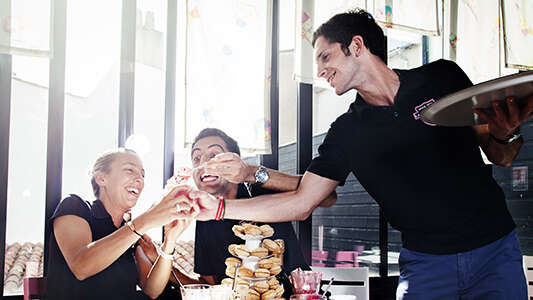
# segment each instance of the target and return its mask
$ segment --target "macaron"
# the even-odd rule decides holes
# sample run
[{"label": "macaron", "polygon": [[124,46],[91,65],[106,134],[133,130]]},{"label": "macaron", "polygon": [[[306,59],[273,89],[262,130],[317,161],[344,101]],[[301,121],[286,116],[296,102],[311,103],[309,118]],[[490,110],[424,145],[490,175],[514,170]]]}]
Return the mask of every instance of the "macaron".
[{"label": "macaron", "polygon": [[255,256],[261,258],[268,256],[268,250],[266,248],[262,247],[259,247],[255,249],[251,252],[252,257],[253,256]]},{"label": "macaron", "polygon": [[225,271],[225,274],[230,277],[235,277],[235,268],[233,267],[227,267]]},{"label": "macaron", "polygon": [[261,299],[261,295],[257,291],[253,289],[249,289],[248,291],[247,300],[259,300]]},{"label": "macaron", "polygon": [[248,225],[244,225],[245,229],[244,230],[245,234],[254,236],[258,236],[261,235],[262,232],[258,226],[249,224]]},{"label": "macaron", "polygon": [[221,282],[222,285],[233,286],[233,281],[235,281],[231,278],[224,278]]},{"label": "macaron", "polygon": [[261,235],[266,236],[264,237],[269,237],[273,235],[274,234],[274,230],[270,225],[264,224],[266,225],[259,226],[259,228],[261,231]]},{"label": "macaron", "polygon": [[273,262],[269,259],[263,259],[258,262],[258,267],[260,268],[269,269],[273,266]]},{"label": "macaron", "polygon": [[262,294],[261,295],[261,300],[276,299],[276,290],[269,290]]},{"label": "macaron", "polygon": [[282,263],[281,259],[277,257],[271,257],[270,260],[273,264],[274,265],[281,265]]},{"label": "macaron", "polygon": [[256,278],[267,278],[271,275],[269,270],[268,269],[264,269],[260,268],[255,270],[254,274]]},{"label": "macaron", "polygon": [[232,266],[234,269],[237,264],[242,265],[242,261],[238,258],[234,257],[228,257],[225,261],[226,266],[228,267]]},{"label": "macaron", "polygon": [[270,278],[267,282],[268,285],[272,288],[272,287],[276,287],[280,284],[276,277],[271,277],[273,278]]},{"label": "macaron", "polygon": [[282,269],[281,266],[277,265],[275,265],[269,270],[271,275],[276,275],[280,273]]},{"label": "macaron", "polygon": [[238,256],[236,252],[235,251],[235,250],[238,245],[236,244],[232,244],[228,246],[228,249],[229,253],[235,256]]},{"label": "macaron", "polygon": [[276,239],[275,242],[279,245],[280,249],[280,253],[283,253],[285,250],[285,244],[284,240],[280,239]]},{"label": "macaron", "polygon": [[237,255],[237,256],[242,257],[246,257],[250,256],[251,253],[250,252],[244,245],[238,245],[234,250]]},{"label": "macaron", "polygon": [[252,278],[254,273],[251,269],[244,267],[240,267],[237,272],[239,277],[243,278]]},{"label": "macaron", "polygon": [[245,227],[244,227],[240,225],[235,225],[232,227],[232,231],[237,235],[241,235],[244,234]]},{"label": "macaron", "polygon": [[276,298],[278,298],[282,296],[284,292],[284,288],[282,286],[278,286],[275,290],[276,294]]},{"label": "macaron", "polygon": [[271,252],[277,254],[281,252],[281,249],[279,245],[275,241],[268,239],[264,239],[262,242],[263,247],[267,249]]},{"label": "macaron", "polygon": [[269,290],[269,285],[264,281],[258,281],[254,283],[252,287],[253,289],[260,293],[263,293]]}]

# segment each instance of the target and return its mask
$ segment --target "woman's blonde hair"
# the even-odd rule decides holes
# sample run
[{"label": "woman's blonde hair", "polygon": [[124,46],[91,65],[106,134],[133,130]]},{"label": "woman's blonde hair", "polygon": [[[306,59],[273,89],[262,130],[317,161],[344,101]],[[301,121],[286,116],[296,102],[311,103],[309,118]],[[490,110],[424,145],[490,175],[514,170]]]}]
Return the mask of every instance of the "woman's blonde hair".
[{"label": "woman's blonde hair", "polygon": [[116,148],[118,149],[109,150],[99,155],[95,161],[92,168],[91,173],[90,171],[92,189],[95,196],[97,198],[99,197],[100,187],[95,180],[95,176],[98,172],[109,173],[111,165],[116,158],[116,156],[120,154],[125,153],[137,154],[136,152],[130,149],[122,148]]}]

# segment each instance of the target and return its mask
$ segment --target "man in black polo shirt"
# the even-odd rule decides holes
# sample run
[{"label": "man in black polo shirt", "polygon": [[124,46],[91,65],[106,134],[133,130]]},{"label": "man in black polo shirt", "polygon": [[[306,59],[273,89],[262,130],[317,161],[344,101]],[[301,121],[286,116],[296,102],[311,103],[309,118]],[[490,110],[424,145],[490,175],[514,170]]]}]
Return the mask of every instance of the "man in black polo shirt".
[{"label": "man in black polo shirt", "polygon": [[[494,102],[492,111],[475,111],[488,121],[488,125],[449,128],[425,124],[420,118],[421,109],[443,96],[473,85],[465,74],[454,62],[442,60],[411,70],[390,70],[384,62],[384,34],[370,14],[357,10],[334,16],[314,33],[314,44],[319,76],[325,78],[340,96],[353,88],[358,91],[357,97],[348,110],[333,123],[319,149],[319,156],[313,160],[296,191],[238,201],[226,200],[225,218],[254,220],[267,222],[307,218],[322,199],[339,185],[343,185],[349,172],[353,172],[370,195],[377,201],[391,225],[402,233],[403,246],[399,261],[401,274],[396,299],[526,299],[527,293],[521,255],[513,221],[507,209],[503,192],[491,176],[491,171],[483,162],[479,146],[494,164],[509,166],[516,156],[523,142],[518,133],[519,126],[528,119],[533,109],[533,96],[521,110],[512,98]],[[213,219],[218,200],[206,194],[198,192],[194,194],[203,209],[199,219]]]},{"label": "man in black polo shirt", "polygon": [[[232,255],[228,252],[228,246],[232,244],[244,244],[243,240],[236,236],[232,230],[233,226],[240,223],[236,220],[203,221],[196,222],[194,268],[195,272],[201,275],[209,284],[218,284],[223,278],[228,277],[225,273],[226,268],[225,259]],[[222,131],[214,128],[206,128],[200,132],[193,142],[191,153],[191,159],[193,167],[198,167],[208,162],[216,156],[225,157],[240,156],[240,150],[237,142]],[[234,199],[243,199],[264,194],[273,193],[256,185],[247,189],[244,185],[231,182],[222,177],[207,174],[204,168],[196,168],[193,174],[193,178],[199,190],[208,192],[213,195]],[[271,239],[282,239],[285,243],[285,250],[283,262],[283,270],[287,274],[298,267],[309,271],[309,266],[304,260],[299,243],[290,222],[283,222],[279,223],[269,223],[275,232]],[[269,170],[268,174],[278,178],[283,177],[289,181],[293,181],[295,189],[298,180],[297,176],[285,175],[275,175],[275,171]],[[264,181],[266,187],[276,182]],[[279,183],[276,188],[284,188]]]}]

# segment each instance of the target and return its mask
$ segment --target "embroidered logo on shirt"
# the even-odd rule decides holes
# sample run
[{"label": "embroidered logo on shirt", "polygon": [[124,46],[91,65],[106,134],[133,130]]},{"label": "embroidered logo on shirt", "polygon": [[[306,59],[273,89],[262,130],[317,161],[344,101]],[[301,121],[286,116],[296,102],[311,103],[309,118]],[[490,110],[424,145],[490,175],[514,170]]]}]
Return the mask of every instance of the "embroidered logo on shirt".
[{"label": "embroidered logo on shirt", "polygon": [[[413,114],[414,119],[417,120],[421,119],[421,111],[428,107],[432,104],[436,102],[435,101],[434,99],[430,99],[415,107],[415,110]],[[428,123],[422,120],[423,123],[430,126],[436,126],[436,124],[434,124]]]}]

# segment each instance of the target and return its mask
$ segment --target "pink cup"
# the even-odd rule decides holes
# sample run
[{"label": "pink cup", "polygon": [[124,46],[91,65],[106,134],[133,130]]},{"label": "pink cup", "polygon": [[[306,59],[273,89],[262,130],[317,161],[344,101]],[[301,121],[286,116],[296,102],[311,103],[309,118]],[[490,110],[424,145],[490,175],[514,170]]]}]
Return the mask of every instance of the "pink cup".
[{"label": "pink cup", "polygon": [[[290,278],[293,286],[293,292],[298,295],[303,294],[318,294],[320,287],[322,277],[322,273],[320,272],[294,270],[291,274]],[[306,299],[305,297],[301,299]],[[308,299],[313,299],[312,297]]]},{"label": "pink cup", "polygon": [[327,298],[326,296],[313,294],[302,294],[298,295],[292,295],[290,298],[290,300],[326,300]]}]

